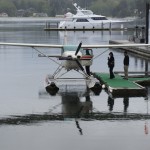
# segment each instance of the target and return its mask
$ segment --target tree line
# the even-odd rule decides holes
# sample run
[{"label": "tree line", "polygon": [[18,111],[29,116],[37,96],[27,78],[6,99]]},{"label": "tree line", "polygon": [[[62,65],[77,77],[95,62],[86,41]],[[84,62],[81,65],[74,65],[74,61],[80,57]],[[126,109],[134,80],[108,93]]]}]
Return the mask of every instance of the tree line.
[{"label": "tree line", "polygon": [[0,13],[4,12],[8,14],[10,16],[16,16],[16,12],[21,9],[24,10],[32,9],[34,12],[41,13],[47,13],[49,17],[50,16],[61,15],[66,13],[68,11],[72,11],[70,12],[75,13],[75,9],[72,3],[76,3],[83,8],[91,9],[95,14],[100,14],[111,17],[120,17],[137,16],[144,17],[145,15],[145,11],[146,3],[150,3],[150,0],[0,0]]}]

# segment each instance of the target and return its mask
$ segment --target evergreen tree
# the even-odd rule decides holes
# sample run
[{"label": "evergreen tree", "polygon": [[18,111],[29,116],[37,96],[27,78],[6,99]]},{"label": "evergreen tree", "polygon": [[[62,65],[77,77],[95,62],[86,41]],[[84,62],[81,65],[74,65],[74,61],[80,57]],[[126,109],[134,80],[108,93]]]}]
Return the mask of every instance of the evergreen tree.
[{"label": "evergreen tree", "polygon": [[95,14],[101,14],[106,16],[119,17],[135,16],[139,16],[144,17],[145,15],[145,11],[146,3],[150,3],[150,0],[0,0],[0,12],[5,12],[9,14],[9,16],[14,16],[17,9],[23,9],[25,10],[31,8],[32,8],[38,12],[42,12],[46,13],[50,16],[54,16],[57,14],[63,14],[67,12],[67,10],[70,10],[73,14],[76,11],[72,3],[76,3],[83,8],[91,9]]}]

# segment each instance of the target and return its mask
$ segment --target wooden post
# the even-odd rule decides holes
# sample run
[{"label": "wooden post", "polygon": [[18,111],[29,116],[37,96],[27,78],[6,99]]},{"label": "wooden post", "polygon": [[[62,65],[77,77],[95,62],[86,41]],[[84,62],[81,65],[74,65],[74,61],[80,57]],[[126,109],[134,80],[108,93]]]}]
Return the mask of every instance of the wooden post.
[{"label": "wooden post", "polygon": [[109,30],[111,30],[111,23],[110,21]]},{"label": "wooden post", "polygon": [[102,31],[103,29],[103,21],[101,25]]},{"label": "wooden post", "polygon": [[[145,37],[146,35],[145,39],[146,37],[145,42],[147,45],[149,42],[149,3],[146,3],[146,32]],[[148,73],[148,62],[146,59],[145,64],[145,74],[147,77]]]}]

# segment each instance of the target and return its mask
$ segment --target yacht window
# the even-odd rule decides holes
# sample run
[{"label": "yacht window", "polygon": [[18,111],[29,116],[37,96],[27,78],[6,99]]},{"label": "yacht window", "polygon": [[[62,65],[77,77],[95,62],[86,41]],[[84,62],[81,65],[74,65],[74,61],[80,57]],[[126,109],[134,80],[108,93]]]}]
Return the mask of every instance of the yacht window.
[{"label": "yacht window", "polygon": [[105,17],[93,17],[90,19],[97,20],[107,20],[107,18]]},{"label": "yacht window", "polygon": [[90,22],[86,19],[77,19],[76,22]]},{"label": "yacht window", "polygon": [[93,12],[89,10],[82,10],[82,13],[85,15],[93,15]]}]

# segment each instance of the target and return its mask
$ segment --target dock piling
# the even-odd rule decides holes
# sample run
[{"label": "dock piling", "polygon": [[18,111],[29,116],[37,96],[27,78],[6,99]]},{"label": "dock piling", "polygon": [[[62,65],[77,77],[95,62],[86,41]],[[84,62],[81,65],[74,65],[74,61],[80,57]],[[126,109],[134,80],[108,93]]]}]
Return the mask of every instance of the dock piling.
[{"label": "dock piling", "polygon": [[146,44],[150,43],[149,42],[149,3],[146,3]]}]

